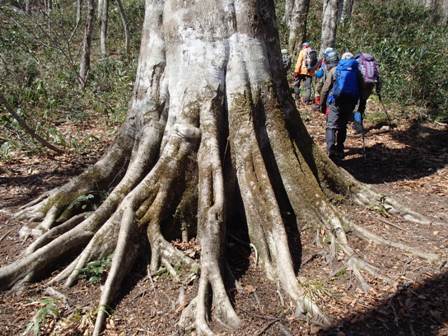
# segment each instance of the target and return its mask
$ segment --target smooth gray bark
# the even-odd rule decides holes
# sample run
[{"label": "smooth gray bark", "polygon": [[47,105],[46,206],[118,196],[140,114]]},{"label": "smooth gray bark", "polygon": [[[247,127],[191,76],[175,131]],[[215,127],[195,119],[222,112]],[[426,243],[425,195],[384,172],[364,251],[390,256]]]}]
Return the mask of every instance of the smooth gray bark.
[{"label": "smooth gray bark", "polygon": [[292,12],[294,5],[295,0],[285,0],[284,13],[283,18],[283,22],[288,25]]},{"label": "smooth gray bark", "polygon": [[100,18],[100,49],[101,55],[103,58],[107,56],[107,38],[108,28],[109,4],[109,0],[100,0],[102,1],[98,4],[102,6],[100,11],[100,7],[98,11]]},{"label": "smooth gray bark", "polygon": [[[359,183],[325,156],[314,143],[303,124],[290,94],[282,64],[273,0],[205,0],[194,2],[171,0],[147,0],[136,79],[127,119],[111,149],[94,165],[65,185],[52,191],[23,208],[19,216],[41,222],[35,225],[42,240],[16,261],[0,269],[0,287],[5,289],[33,279],[33,275],[52,269],[61,259],[78,252],[77,256],[54,280],[72,286],[88,262],[113,254],[112,265],[101,293],[100,305],[93,335],[100,334],[106,318],[103,308],[112,302],[130,265],[142,247],[150,245],[150,272],[156,272],[162,264],[177,277],[174,266],[181,265],[184,274],[199,276],[196,296],[182,313],[179,325],[187,330],[196,329],[196,335],[213,335],[208,323],[211,311],[228,328],[237,328],[240,323],[224,285],[222,265],[224,257],[227,219],[232,203],[229,196],[234,189],[224,183],[229,178],[237,183],[245,216],[237,225],[246,225],[250,243],[256,248],[258,264],[275,286],[280,286],[288,299],[295,305],[298,318],[306,314],[320,324],[328,324],[328,319],[312,301],[296,276],[293,251],[300,248],[300,223],[325,233],[340,260],[366,288],[367,284],[360,271],[373,272],[374,268],[366,262],[349,246],[345,232],[350,223],[330,202],[328,196],[338,193],[368,207],[376,206],[424,221],[428,221]],[[161,226],[168,225],[177,205],[176,195],[182,195],[181,181],[185,180],[189,159],[194,167],[188,172],[197,177],[195,216],[202,258],[194,260],[168,241]],[[95,210],[79,223],[69,221],[73,216],[70,205],[80,197],[90,193],[107,195]],[[94,14],[94,1],[90,0],[86,26],[85,45],[90,45]],[[370,234],[358,229],[365,237]],[[147,241],[141,237],[146,233]]]},{"label": "smooth gray bark", "polygon": [[338,21],[340,22],[344,22],[344,20],[351,18],[351,17],[353,10],[354,0],[340,0],[338,6],[339,4],[338,15]]},{"label": "smooth gray bark", "polygon": [[338,14],[339,5],[341,0],[324,0],[323,3],[322,24],[321,37],[321,43],[320,54],[322,54],[325,49],[329,47],[335,47],[336,41],[337,24]]},{"label": "smooth gray bark", "polygon": [[129,42],[130,44],[129,35],[129,30],[128,23],[125,11],[123,5],[122,0],[116,0],[120,17],[122,23],[124,36],[125,44],[125,53],[128,54],[129,52]]},{"label": "smooth gray bark", "polygon": [[295,60],[300,50],[301,43],[305,40],[306,36],[307,19],[309,10],[310,0],[294,0],[294,3],[291,15],[290,14],[288,25],[289,29],[288,48],[289,53],[292,57],[293,60]]},{"label": "smooth gray bark", "polygon": [[95,8],[95,4],[94,0],[87,0],[87,9],[86,18],[82,48],[81,53],[80,67],[79,76],[79,80],[81,88],[84,88],[86,84],[88,73],[90,69],[90,61],[92,38],[95,18],[94,14]]}]

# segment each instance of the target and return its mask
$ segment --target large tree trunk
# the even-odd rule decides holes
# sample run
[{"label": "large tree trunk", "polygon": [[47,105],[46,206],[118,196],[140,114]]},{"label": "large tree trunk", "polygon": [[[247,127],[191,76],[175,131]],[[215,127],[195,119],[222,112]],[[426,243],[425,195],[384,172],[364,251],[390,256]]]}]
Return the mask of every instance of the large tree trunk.
[{"label": "large tree trunk", "polygon": [[79,82],[82,89],[86,84],[87,78],[90,68],[90,63],[91,47],[93,31],[95,16],[94,17],[95,5],[95,0],[87,0],[87,11],[83,42],[82,46],[81,55],[79,77]]},{"label": "large tree trunk", "polygon": [[290,15],[288,23],[289,30],[288,47],[289,53],[292,57],[293,60],[295,60],[300,50],[300,46],[306,37],[307,18],[310,4],[310,0],[295,0],[291,15]]},{"label": "large tree trunk", "polygon": [[324,0],[323,3],[322,24],[321,39],[321,46],[320,53],[322,54],[325,49],[329,47],[334,48],[336,43],[336,37],[338,16],[338,12],[339,4],[342,0]]},{"label": "large tree trunk", "polygon": [[[37,226],[25,226],[21,234],[38,236],[19,260],[0,269],[0,287],[9,288],[33,280],[35,275],[47,271],[70,252],[79,251],[78,256],[51,281],[64,281],[67,286],[73,286],[86,262],[113,254],[112,264],[100,298],[99,308],[110,305],[126,273],[143,246],[142,233],[146,232],[151,251],[150,271],[155,273],[161,264],[174,271],[173,265],[184,267],[186,273],[200,271],[197,295],[183,312],[180,325],[187,329],[193,326],[199,335],[211,335],[207,315],[211,298],[215,317],[230,328],[237,328],[240,323],[224,286],[222,266],[226,257],[223,253],[226,236],[226,215],[231,206],[228,197],[234,189],[226,181],[236,181],[241,195],[250,241],[256,248],[259,261],[267,277],[280,286],[297,309],[297,315],[306,314],[324,324],[329,320],[306,295],[296,277],[292,252],[299,247],[291,244],[299,239],[297,232],[304,223],[326,234],[331,244],[329,251],[333,257],[337,248],[345,254],[345,262],[364,288],[368,287],[360,270],[378,275],[377,269],[367,263],[349,246],[345,232],[348,228],[362,237],[397,247],[431,260],[438,257],[381,238],[350,222],[330,203],[329,198],[337,193],[365,206],[378,206],[417,222],[430,223],[428,219],[371,190],[334,165],[313,142],[299,118],[283,72],[273,2],[268,0],[235,1],[209,0],[190,2],[147,0],[139,62],[133,96],[127,118],[112,148],[93,166],[67,184],[44,195],[24,208],[18,216],[40,222]],[[196,235],[201,245],[201,260],[193,260],[169,242],[161,225],[172,225],[173,215],[187,203],[196,208],[197,232],[190,232],[188,236]],[[79,199],[89,195],[107,194],[107,198],[98,200],[99,206],[93,213],[80,213]],[[99,335],[106,316],[105,309],[99,309],[94,334]],[[187,172],[196,187],[182,183]],[[197,193],[197,197],[180,197],[187,192]]]}]

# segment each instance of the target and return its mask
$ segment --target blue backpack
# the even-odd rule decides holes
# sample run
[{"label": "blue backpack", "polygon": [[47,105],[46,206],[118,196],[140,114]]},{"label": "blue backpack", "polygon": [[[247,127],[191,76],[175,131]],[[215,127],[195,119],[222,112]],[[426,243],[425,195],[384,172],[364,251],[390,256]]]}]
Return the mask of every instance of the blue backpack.
[{"label": "blue backpack", "polygon": [[360,94],[359,81],[358,82],[359,75],[358,62],[354,59],[345,59],[339,61],[335,71],[335,81],[333,85],[332,96],[336,98],[342,95],[345,96],[349,96],[358,99]]}]

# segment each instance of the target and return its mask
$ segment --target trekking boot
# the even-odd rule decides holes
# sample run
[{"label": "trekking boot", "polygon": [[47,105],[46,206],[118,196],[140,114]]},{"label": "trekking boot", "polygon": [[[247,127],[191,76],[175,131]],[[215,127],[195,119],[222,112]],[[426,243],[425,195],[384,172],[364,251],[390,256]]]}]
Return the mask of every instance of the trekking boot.
[{"label": "trekking boot", "polygon": [[361,113],[357,111],[353,115],[353,124],[352,128],[353,128],[356,134],[362,134],[364,133],[363,122],[363,117]]},{"label": "trekking boot", "polygon": [[343,161],[345,156],[344,149],[337,149],[336,153],[335,154],[337,159],[342,161],[342,159]]},{"label": "trekking boot", "polygon": [[[335,163],[337,164],[341,162],[342,159],[343,161],[343,155],[341,158],[341,156],[339,152],[334,150],[329,152],[328,151],[328,155],[331,160]],[[343,154],[343,152],[342,151],[342,156]]]},{"label": "trekking boot", "polygon": [[312,104],[312,100],[308,98],[304,98],[303,100],[303,104],[306,105],[310,105]]}]

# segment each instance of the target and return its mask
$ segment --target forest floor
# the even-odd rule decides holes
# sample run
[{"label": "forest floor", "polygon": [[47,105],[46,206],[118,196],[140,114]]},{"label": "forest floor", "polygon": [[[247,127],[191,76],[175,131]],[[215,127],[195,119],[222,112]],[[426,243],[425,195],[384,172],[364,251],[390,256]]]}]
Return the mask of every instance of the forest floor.
[{"label": "forest floor", "polygon": [[[274,284],[265,279],[247,245],[235,238],[230,238],[227,250],[233,272],[238,277],[238,285],[230,289],[237,312],[244,322],[241,329],[233,333],[226,331],[216,322],[212,322],[213,329],[220,335],[256,336],[267,335],[416,335],[448,335],[448,231],[446,227],[434,225],[416,225],[395,217],[383,217],[380,213],[343,202],[337,206],[352,220],[387,238],[398,240],[427,251],[433,251],[441,256],[441,263],[432,265],[417,257],[411,256],[394,249],[365,242],[349,234],[350,243],[356,251],[394,281],[390,284],[366,275],[371,289],[367,292],[363,292],[349,271],[341,267],[339,259],[329,265],[315,243],[317,232],[305,227],[301,231],[302,247],[299,280],[314,299],[332,319],[334,326],[325,329],[294,318],[294,309]],[[402,122],[398,127],[385,131],[367,123],[365,136],[366,158],[363,154],[362,138],[350,129],[346,149],[346,158],[340,165],[361,181],[388,195],[392,195],[406,205],[428,216],[448,223],[448,134],[446,126],[428,123]],[[0,335],[20,335],[34,318],[34,327],[40,327],[42,336],[53,330],[53,335],[88,335],[92,328],[101,285],[86,277],[71,289],[55,286],[49,292],[44,280],[15,293],[0,293]],[[63,183],[93,162],[100,153],[99,148],[109,143],[111,138],[100,126],[86,125],[85,132],[93,134],[103,140],[89,156],[71,155],[52,157],[42,155],[33,157],[17,156],[14,161],[0,165],[0,265],[5,265],[15,259],[30,242],[19,240],[18,231],[22,224],[11,216],[19,207],[43,192]],[[176,323],[185,304],[196,293],[196,283],[177,283],[166,272],[152,278],[146,275],[146,261],[142,257],[128,276],[103,335],[179,335]],[[301,114],[316,142],[324,147],[324,116],[308,109]],[[182,247],[195,253],[196,241]],[[105,277],[101,268],[98,272],[100,283]],[[56,320],[61,322],[55,330]]]}]

